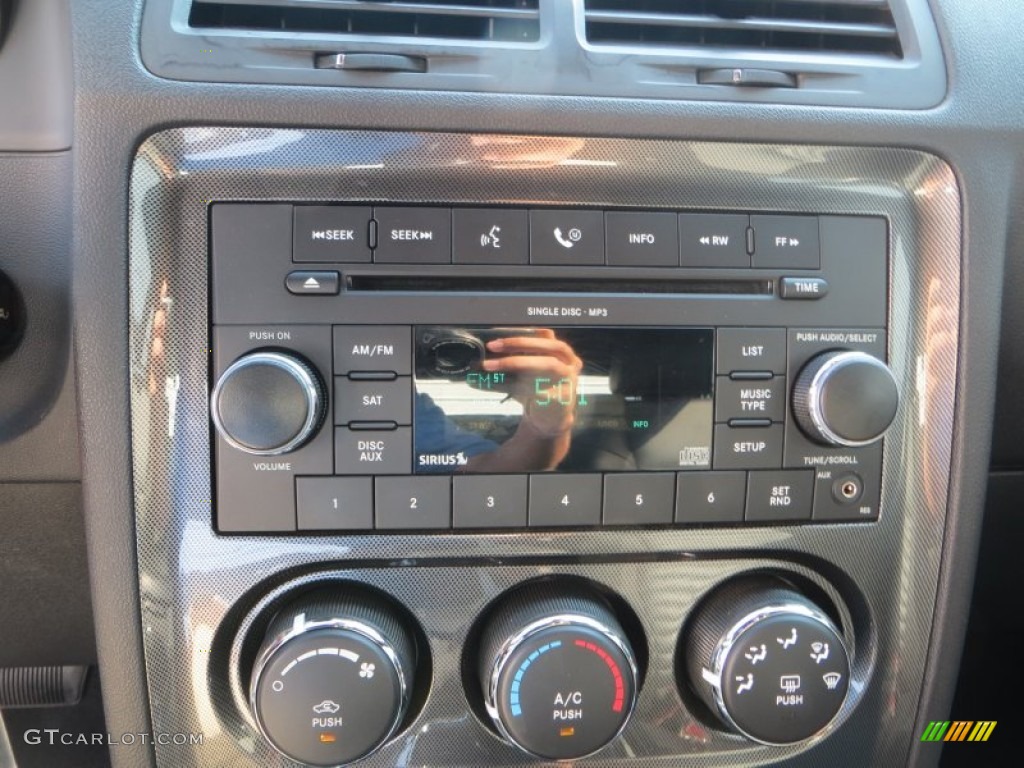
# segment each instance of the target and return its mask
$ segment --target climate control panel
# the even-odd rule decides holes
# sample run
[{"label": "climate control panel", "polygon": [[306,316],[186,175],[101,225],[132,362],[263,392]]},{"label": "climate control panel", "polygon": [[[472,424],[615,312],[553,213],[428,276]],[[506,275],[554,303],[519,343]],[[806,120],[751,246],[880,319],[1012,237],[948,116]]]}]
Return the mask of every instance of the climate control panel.
[{"label": "climate control panel", "polygon": [[[828,734],[847,703],[853,667],[851,626],[840,619],[838,605],[807,577],[775,570],[745,571],[715,585],[671,624],[647,622],[620,596],[599,583],[573,576],[552,576],[519,582],[496,597],[473,621],[461,651],[462,704],[482,728],[510,748],[544,761],[578,761],[605,750],[620,751],[644,743],[630,723],[638,708],[671,696],[694,734],[705,730],[773,747],[802,746]],[[454,681],[432,665],[432,654],[449,641],[423,629],[422,617],[404,607],[393,596],[345,578],[330,577],[279,590],[236,639],[244,663],[239,675],[253,723],[270,748],[302,766],[342,766],[368,758],[410,729],[424,735],[441,724],[422,719],[433,695],[452,700]],[[660,648],[674,640],[676,653],[651,653],[650,643]],[[651,691],[644,683],[649,677],[659,681]],[[663,687],[672,680],[675,694]]]}]

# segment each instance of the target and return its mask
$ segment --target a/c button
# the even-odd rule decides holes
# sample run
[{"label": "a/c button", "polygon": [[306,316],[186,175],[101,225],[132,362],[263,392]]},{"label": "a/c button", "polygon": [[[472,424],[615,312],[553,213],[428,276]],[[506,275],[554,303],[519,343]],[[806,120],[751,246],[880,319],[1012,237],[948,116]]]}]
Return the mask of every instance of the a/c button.
[{"label": "a/c button", "polygon": [[725,425],[716,425],[714,436],[714,469],[761,469],[780,468],[782,463],[783,435],[784,424],[777,424],[770,427],[736,428]]}]

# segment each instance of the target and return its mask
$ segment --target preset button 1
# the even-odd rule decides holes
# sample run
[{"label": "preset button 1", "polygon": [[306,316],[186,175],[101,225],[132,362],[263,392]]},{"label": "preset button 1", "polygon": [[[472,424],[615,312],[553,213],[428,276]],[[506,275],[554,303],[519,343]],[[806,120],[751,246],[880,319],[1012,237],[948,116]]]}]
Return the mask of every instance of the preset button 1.
[{"label": "preset button 1", "polygon": [[301,477],[296,479],[298,530],[370,530],[373,526],[373,494],[372,479],[368,477]]}]

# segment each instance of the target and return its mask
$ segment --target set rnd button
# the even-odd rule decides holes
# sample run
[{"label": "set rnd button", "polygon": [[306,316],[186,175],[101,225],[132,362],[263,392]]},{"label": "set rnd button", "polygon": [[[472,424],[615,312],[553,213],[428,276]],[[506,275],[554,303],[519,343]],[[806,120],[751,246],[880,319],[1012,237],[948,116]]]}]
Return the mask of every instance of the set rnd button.
[{"label": "set rnd button", "polygon": [[813,470],[797,470],[795,471],[763,471],[750,473],[747,486],[746,521],[810,520],[811,515],[815,474]]}]

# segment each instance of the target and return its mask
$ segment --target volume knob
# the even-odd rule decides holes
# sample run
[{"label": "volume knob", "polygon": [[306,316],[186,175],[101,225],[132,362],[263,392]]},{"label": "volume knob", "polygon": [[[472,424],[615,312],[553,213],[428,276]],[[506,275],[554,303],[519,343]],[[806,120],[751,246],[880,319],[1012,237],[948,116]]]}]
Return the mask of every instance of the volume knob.
[{"label": "volume knob", "polygon": [[801,371],[794,386],[793,399],[794,415],[801,429],[813,440],[825,445],[852,447],[868,445],[880,439],[894,420],[899,404],[897,383],[890,369],[880,360],[864,352],[845,350],[825,353],[813,358]]},{"label": "volume knob", "polygon": [[254,455],[277,455],[296,450],[315,436],[323,422],[326,411],[326,402],[321,378],[311,364],[294,354],[270,350],[248,353],[234,362],[221,375],[211,395],[211,414],[214,425],[223,439],[233,447]]}]

